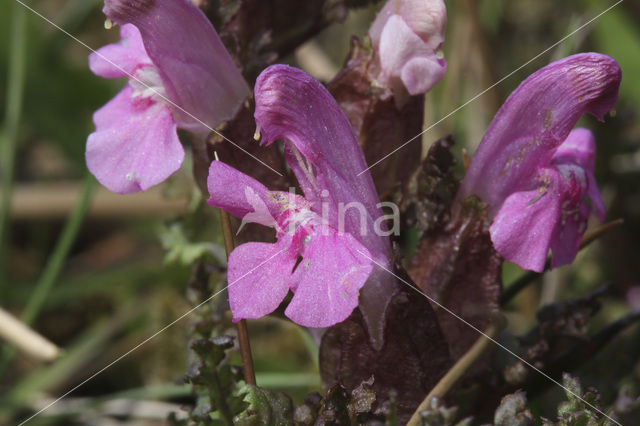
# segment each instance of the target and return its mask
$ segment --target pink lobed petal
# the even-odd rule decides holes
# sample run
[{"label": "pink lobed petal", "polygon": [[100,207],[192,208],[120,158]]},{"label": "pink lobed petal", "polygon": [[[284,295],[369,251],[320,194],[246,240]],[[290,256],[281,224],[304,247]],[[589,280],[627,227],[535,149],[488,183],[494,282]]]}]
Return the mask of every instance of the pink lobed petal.
[{"label": "pink lobed petal", "polygon": [[112,191],[123,194],[143,191],[163,181],[180,167],[184,157],[184,151],[177,135],[176,126],[170,110],[165,104],[147,100],[140,102],[132,101],[132,89],[128,84],[120,93],[95,113],[93,119],[97,130],[88,137],[85,157],[88,168],[100,183]]},{"label": "pink lobed petal", "polygon": [[566,139],[558,147],[554,153],[552,159],[553,163],[569,163],[576,164],[586,170],[593,172],[595,167],[596,145],[594,135],[589,129],[583,128],[576,128],[571,131]]},{"label": "pink lobed petal", "polygon": [[228,264],[229,301],[234,321],[249,318],[259,318],[273,312],[285,298],[291,285],[291,274],[297,258],[291,255],[288,249],[290,241],[283,239],[274,244],[252,242],[240,245],[230,254]]},{"label": "pink lobed petal", "polygon": [[541,196],[538,189],[513,193],[505,200],[490,227],[490,235],[495,248],[506,260],[517,264],[525,269],[542,272],[544,268],[555,228],[560,216],[562,199],[551,190]]},{"label": "pink lobed petal", "polygon": [[416,95],[428,92],[429,90],[443,78],[446,71],[446,62],[442,59],[438,59],[435,54],[430,56],[413,58],[406,62],[401,71],[400,77],[404,86],[411,95]]},{"label": "pink lobed petal", "polygon": [[295,275],[299,279],[294,296],[285,311],[286,315],[295,322],[303,326],[316,328],[329,327],[346,319],[358,305],[359,290],[363,287],[373,268],[368,250],[349,234],[339,235],[334,229],[310,235],[301,263],[297,267]]},{"label": "pink lobed petal", "polygon": [[[220,161],[213,161],[210,166],[207,184],[210,196],[207,202],[212,206],[222,208],[238,218],[242,218],[259,210],[263,213],[271,214],[271,219],[277,218],[282,207],[269,196],[270,192],[265,186],[253,178]],[[266,217],[259,220],[253,220],[253,222],[272,225],[270,219]],[[260,199],[266,208],[267,212],[261,210],[256,198]]]},{"label": "pink lobed petal", "polygon": [[89,66],[92,72],[97,75],[106,78],[119,78],[133,74],[136,68],[142,65],[151,65],[152,63],[145,50],[140,33],[134,25],[126,24],[121,27],[120,33],[121,39],[119,42],[102,47],[89,56]]},{"label": "pink lobed petal", "polygon": [[586,205],[580,204],[577,208],[576,212],[560,219],[557,224],[552,237],[551,244],[552,258],[551,267],[554,268],[573,263],[578,252],[580,243],[586,229],[589,216],[589,210]]},{"label": "pink lobed petal", "polygon": [[594,136],[590,130],[583,128],[577,128],[572,130],[566,140],[558,147],[553,156],[553,164],[576,164],[583,168],[587,179],[587,194],[591,200],[591,204],[594,215],[601,221],[604,221],[606,216],[604,204],[593,173],[595,166],[596,145]]},{"label": "pink lobed petal", "polygon": [[380,39],[380,43],[378,51],[383,74],[389,83],[394,79],[399,79],[403,68],[408,61],[415,57],[424,57],[435,56],[433,51],[419,36],[415,34],[402,18],[398,15],[392,15],[387,21],[382,31]]}]

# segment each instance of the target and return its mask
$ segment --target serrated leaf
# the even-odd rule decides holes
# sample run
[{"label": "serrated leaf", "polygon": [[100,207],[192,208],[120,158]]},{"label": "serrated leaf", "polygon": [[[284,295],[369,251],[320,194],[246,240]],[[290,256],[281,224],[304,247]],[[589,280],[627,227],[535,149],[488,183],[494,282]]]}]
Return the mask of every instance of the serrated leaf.
[{"label": "serrated leaf", "polygon": [[293,405],[290,397],[281,392],[276,392],[272,391],[252,385],[246,384],[238,390],[238,394],[247,405],[246,409],[234,417],[234,425],[245,426],[268,426],[272,425],[285,426],[294,425],[293,418]]}]

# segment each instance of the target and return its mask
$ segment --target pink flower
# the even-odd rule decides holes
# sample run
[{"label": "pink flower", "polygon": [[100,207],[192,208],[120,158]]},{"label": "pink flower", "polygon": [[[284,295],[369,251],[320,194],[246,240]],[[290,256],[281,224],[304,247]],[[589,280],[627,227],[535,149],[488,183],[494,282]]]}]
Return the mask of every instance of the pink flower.
[{"label": "pink flower", "polygon": [[[344,320],[358,304],[358,294],[372,270],[369,251],[350,234],[340,232],[323,221],[320,215],[314,211],[309,201],[298,195],[277,191],[270,191],[258,182],[225,164],[215,161],[211,164],[208,185],[211,196],[209,203],[215,206],[224,208],[238,217],[253,215],[250,221],[275,226],[277,239],[276,244],[253,242],[240,245],[231,254],[228,261],[229,301],[234,320],[246,318],[258,318],[270,313],[276,309],[291,289],[295,294],[284,313],[297,324],[309,327],[326,327]],[[260,199],[264,209],[256,208],[255,196]]]},{"label": "pink flower", "polygon": [[[219,162],[211,164],[208,184],[211,197],[209,203],[242,218],[251,213],[254,222],[276,225],[276,244],[250,243],[239,246],[231,255],[229,261],[229,293],[231,309],[235,319],[260,317],[274,310],[291,289],[295,294],[285,312],[294,322],[311,327],[326,327],[342,321],[359,305],[368,324],[374,340],[381,339],[383,316],[389,299],[395,287],[382,270],[374,269],[371,259],[390,269],[391,254],[388,238],[380,235],[376,221],[382,214],[370,173],[357,174],[366,168],[364,157],[349,122],[335,101],[322,85],[303,71],[283,65],[268,67],[259,77],[255,89],[256,108],[255,117],[265,144],[283,140],[287,161],[296,176],[305,196],[269,191],[256,181]],[[353,201],[351,209],[345,206]]]},{"label": "pink flower", "polygon": [[552,252],[552,267],[558,267],[574,261],[591,209],[599,220],[604,220],[604,207],[593,174],[595,162],[595,143],[592,133],[585,129],[572,129],[583,114],[590,113],[601,120],[617,101],[621,72],[618,64],[610,57],[595,53],[584,53],[571,56],[548,65],[530,76],[512,93],[496,115],[479,146],[460,189],[458,200],[475,195],[488,204],[488,216],[494,221],[489,228],[494,247],[504,258],[525,268],[539,272],[543,270],[550,248]]},{"label": "pink flower", "polygon": [[104,10],[108,18],[121,25],[121,42],[103,47],[89,57],[90,68],[95,74],[107,78],[129,77],[129,82],[118,95],[94,114],[95,131],[87,140],[86,158],[89,169],[101,183],[114,192],[129,193],[144,190],[161,182],[178,169],[183,161],[184,152],[177,135],[177,128],[188,130],[203,139],[211,128],[232,117],[249,93],[249,89],[224,47],[213,27],[201,11],[188,0],[156,0],[152,2],[135,2],[120,0],[106,0]]},{"label": "pink flower", "polygon": [[426,93],[444,76],[446,69],[446,61],[437,53],[443,43],[446,24],[446,8],[442,0],[389,0],[377,16],[369,31],[374,49],[378,53],[382,71],[378,78],[380,82],[391,87],[397,95],[405,90],[412,95]]}]

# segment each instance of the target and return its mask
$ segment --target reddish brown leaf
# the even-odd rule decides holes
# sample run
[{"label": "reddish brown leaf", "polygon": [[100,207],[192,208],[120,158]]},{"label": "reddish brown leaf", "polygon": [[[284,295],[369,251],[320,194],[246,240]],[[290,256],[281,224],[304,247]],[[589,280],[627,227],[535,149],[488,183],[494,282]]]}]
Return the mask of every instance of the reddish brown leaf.
[{"label": "reddish brown leaf", "polygon": [[[465,201],[457,214],[447,223],[428,230],[423,236],[412,262],[411,275],[422,290],[439,303],[480,330],[484,330],[489,324],[491,311],[498,310],[502,286],[501,277],[502,260],[493,247],[485,224],[486,218],[485,207],[477,200],[471,199]],[[453,360],[458,358],[479,338],[479,333],[446,310],[434,305],[438,320],[449,345]]]},{"label": "reddish brown leaf", "polygon": [[451,365],[447,344],[443,337],[432,309],[427,299],[416,291],[400,283],[400,287],[390,303],[385,328],[385,341],[381,350],[377,351],[372,347],[360,313],[357,309],[348,320],[328,329],[321,342],[320,353],[321,374],[325,385],[330,386],[339,383],[351,392],[364,381],[373,377],[373,390],[376,396],[374,410],[382,408],[383,404],[389,400],[391,392],[397,392],[398,415],[401,423],[406,422],[427,393]]}]

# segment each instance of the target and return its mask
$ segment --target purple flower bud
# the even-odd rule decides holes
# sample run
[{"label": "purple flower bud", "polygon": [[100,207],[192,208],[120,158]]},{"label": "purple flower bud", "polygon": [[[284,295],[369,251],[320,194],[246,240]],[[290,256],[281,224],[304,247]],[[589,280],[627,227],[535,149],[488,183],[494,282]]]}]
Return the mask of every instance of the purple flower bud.
[{"label": "purple flower bud", "polygon": [[[595,144],[592,133],[585,129],[572,129],[583,114],[589,113],[600,119],[611,109],[617,100],[621,71],[616,61],[605,55],[594,53],[582,53],[554,62],[531,75],[512,93],[496,115],[479,146],[462,184],[458,199],[462,199],[475,195],[488,204],[488,213],[493,222],[490,228],[491,237],[496,249],[504,258],[524,268],[542,272],[549,249],[552,249],[552,268],[571,263],[576,256],[580,240],[585,231],[590,209],[600,220],[604,220],[604,207],[593,176],[595,157]],[[591,199],[590,207],[585,201],[587,197]]]},{"label": "purple flower bud", "polygon": [[447,64],[438,52],[444,40],[444,33],[446,25],[446,8],[442,0],[388,0],[369,30],[369,35],[380,60],[381,72],[378,78],[380,82],[391,87],[397,96],[405,90],[412,95],[426,93],[444,76]]},{"label": "purple flower bud", "polygon": [[188,0],[125,1],[121,0],[106,0],[104,10],[108,18],[121,25],[121,42],[106,46],[90,56],[90,68],[96,74],[106,78],[129,77],[129,84],[111,101],[95,113],[94,120],[97,130],[88,137],[86,158],[89,169],[101,183],[114,192],[129,193],[147,189],[165,179],[180,167],[184,153],[176,132],[177,128],[185,129],[203,139],[211,129],[233,116],[249,93],[249,88],[224,47],[213,27],[201,11]]}]

